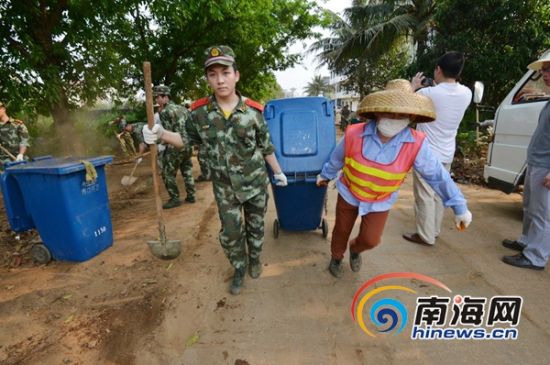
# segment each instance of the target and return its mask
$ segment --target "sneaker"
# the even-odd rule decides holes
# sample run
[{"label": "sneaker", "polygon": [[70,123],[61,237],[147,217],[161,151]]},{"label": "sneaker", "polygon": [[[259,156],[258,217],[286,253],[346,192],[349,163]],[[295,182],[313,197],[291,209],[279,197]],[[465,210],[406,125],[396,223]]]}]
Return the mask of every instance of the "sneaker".
[{"label": "sneaker", "polygon": [[162,205],[163,209],[169,209],[177,207],[181,205],[181,201],[178,199],[171,199],[166,203]]},{"label": "sneaker", "polygon": [[341,264],[341,260],[337,260],[333,258],[332,257],[329,266],[329,270],[332,275],[337,278],[341,278],[343,274],[343,269]]},{"label": "sneaker", "polygon": [[196,198],[193,196],[187,196],[185,199],[185,201],[190,203],[194,203],[196,202]]},{"label": "sneaker", "polygon": [[360,254],[361,253],[350,253],[350,265],[351,269],[353,272],[357,272],[360,271],[362,264],[362,258]]},{"label": "sneaker", "polygon": [[262,271],[262,265],[259,258],[253,259],[254,258],[249,258],[249,262],[248,271],[251,278],[255,279],[259,277],[261,275]]},{"label": "sneaker", "polygon": [[245,268],[243,267],[244,268],[235,269],[235,271],[233,279],[230,286],[230,293],[234,295],[238,295],[240,292],[241,288],[243,284],[245,273]]}]

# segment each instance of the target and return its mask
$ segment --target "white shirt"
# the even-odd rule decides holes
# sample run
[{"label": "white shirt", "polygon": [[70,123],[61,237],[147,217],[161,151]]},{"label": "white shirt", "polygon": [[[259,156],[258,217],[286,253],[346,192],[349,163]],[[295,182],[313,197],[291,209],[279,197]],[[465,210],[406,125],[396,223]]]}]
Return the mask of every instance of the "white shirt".
[{"label": "white shirt", "polygon": [[429,97],[432,101],[435,107],[436,115],[435,121],[427,123],[417,123],[417,130],[424,132],[432,150],[442,163],[452,163],[456,145],[456,136],[459,125],[472,98],[472,93],[469,88],[459,83],[447,83],[443,82],[433,87],[428,87],[417,90],[417,93]]}]

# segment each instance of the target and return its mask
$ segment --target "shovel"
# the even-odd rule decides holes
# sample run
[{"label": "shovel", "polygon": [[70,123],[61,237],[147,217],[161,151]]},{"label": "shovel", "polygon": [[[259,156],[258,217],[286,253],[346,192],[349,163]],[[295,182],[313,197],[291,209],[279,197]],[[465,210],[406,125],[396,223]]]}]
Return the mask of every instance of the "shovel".
[{"label": "shovel", "polygon": [[129,186],[133,184],[134,184],[137,179],[138,178],[133,176],[136,169],[139,163],[139,158],[134,165],[130,175],[128,176],[123,176],[121,180],[121,184],[124,186]]},{"label": "shovel", "polygon": [[[167,240],[162,210],[162,203],[160,195],[160,187],[159,176],[157,172],[157,157],[158,153],[156,144],[150,145],[151,155],[151,162],[157,215],[159,234],[159,239],[147,242],[153,255],[161,259],[169,260],[178,257],[181,252],[181,242],[178,240]],[[151,67],[150,62],[143,62],[145,91],[146,97],[146,106],[148,127],[152,129],[154,125],[153,106],[152,92]]]},{"label": "shovel", "polygon": [[3,146],[0,143],[0,149],[5,153],[14,161],[16,161],[16,156],[15,156],[8,150]]}]

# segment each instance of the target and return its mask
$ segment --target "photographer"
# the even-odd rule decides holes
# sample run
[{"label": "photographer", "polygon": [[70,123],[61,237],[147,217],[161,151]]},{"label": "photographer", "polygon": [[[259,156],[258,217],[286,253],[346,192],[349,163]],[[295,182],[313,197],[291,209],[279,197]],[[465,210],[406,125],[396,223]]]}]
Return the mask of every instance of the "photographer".
[{"label": "photographer", "polygon": [[[435,107],[436,117],[434,123],[423,123],[417,125],[417,130],[424,132],[432,150],[446,169],[450,171],[455,149],[455,139],[459,125],[472,98],[471,90],[457,81],[461,74],[464,64],[464,54],[452,51],[444,54],[437,61],[432,80],[425,77],[421,71],[412,78],[412,86],[418,93],[431,99]],[[440,232],[444,208],[441,200],[429,185],[415,170],[413,174],[414,194],[415,200],[416,232],[412,234],[404,234],[402,238],[415,243],[432,246]]]}]

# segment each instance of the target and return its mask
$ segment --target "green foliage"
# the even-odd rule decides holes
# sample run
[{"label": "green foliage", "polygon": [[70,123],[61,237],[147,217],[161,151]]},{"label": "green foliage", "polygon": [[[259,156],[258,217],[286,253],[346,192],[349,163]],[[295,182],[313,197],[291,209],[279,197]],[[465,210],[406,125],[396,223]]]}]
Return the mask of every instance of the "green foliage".
[{"label": "green foliage", "polygon": [[433,46],[425,57],[419,60],[419,70],[433,70],[436,59],[447,50],[454,50],[464,52],[466,56],[466,62],[461,81],[471,87],[476,79],[485,82],[484,104],[496,106],[525,72],[528,64],[539,57],[542,52],[550,47],[550,2],[542,0],[528,0],[520,1],[498,0],[439,0],[434,18],[436,29],[433,39]]},{"label": "green foliage", "polygon": [[313,96],[326,95],[331,92],[331,88],[326,79],[319,75],[315,75],[311,81],[307,85],[304,89],[305,93],[309,96]]},{"label": "green foliage", "polygon": [[391,16],[395,6],[389,2],[371,4],[364,6],[363,2],[355,1],[354,7],[346,9],[343,18],[331,12],[332,22],[330,36],[319,40],[311,46],[310,52],[317,52],[318,59],[321,65],[325,65],[334,72],[344,77],[342,85],[344,89],[358,93],[361,98],[373,90],[383,88],[387,81],[394,78],[403,77],[404,70],[410,58],[406,45],[406,37],[392,32],[383,33],[379,26],[386,18]]},{"label": "green foliage", "polygon": [[330,43],[326,45],[332,48],[332,57],[336,64],[340,65],[350,59],[363,59],[370,62],[374,62],[389,51],[393,49],[395,45],[402,42],[403,37],[409,39],[416,48],[417,56],[424,53],[428,44],[428,35],[431,28],[436,1],[432,0],[400,1],[382,1],[378,0],[370,1],[364,1],[354,1],[351,7],[345,10],[344,17],[348,23],[337,20],[334,24],[338,32],[338,36],[343,42],[336,43],[337,47],[331,47]]},{"label": "green foliage", "polygon": [[221,1],[201,0],[123,0],[119,1],[99,0],[44,0],[38,1],[6,0],[0,3],[0,37],[5,41],[0,46],[0,99],[7,103],[12,114],[22,111],[32,114],[52,115],[56,125],[74,121],[69,110],[87,105],[94,105],[99,98],[114,100],[117,105],[127,104],[143,87],[142,63],[145,59],[152,63],[153,82],[171,85],[175,100],[194,99],[207,93],[203,67],[205,47],[215,44],[227,44],[235,50],[241,75],[239,89],[245,94],[260,100],[270,98],[278,92],[273,71],[284,69],[295,64],[301,58],[299,54],[286,55],[289,45],[314,34],[311,28],[322,23],[321,12],[312,0],[225,0]]},{"label": "green foliage", "polygon": [[184,99],[195,99],[203,96],[209,92],[205,81],[203,64],[205,56],[204,50],[211,45],[227,45],[233,48],[241,78],[238,88],[244,94],[260,100],[270,98],[276,87],[276,81],[272,71],[284,69],[295,64],[301,56],[297,54],[285,55],[289,45],[295,41],[313,35],[312,27],[320,23],[319,8],[310,0],[227,0],[221,1],[199,0],[190,1],[176,0],[162,0],[164,1],[141,2],[140,7],[146,10],[133,12],[126,27],[128,31],[123,38],[125,42],[118,47],[123,57],[129,60],[131,70],[127,92],[120,94],[121,98],[132,97],[136,90],[142,88],[142,61],[147,59],[152,62],[153,80],[155,84],[162,83],[171,86],[173,97],[176,101]]},{"label": "green foliage", "polygon": [[405,73],[404,71],[410,58],[407,50],[403,47],[397,46],[390,50],[375,61],[370,62],[361,60],[350,60],[347,67],[341,73],[347,78],[341,85],[349,91],[353,91],[359,94],[361,98],[375,90],[379,90],[384,88],[388,80],[399,78],[404,78]]},{"label": "green foliage", "polygon": [[3,71],[0,76],[0,98],[8,102],[12,114],[21,111],[44,114],[58,114],[61,108],[67,109],[86,103],[92,103],[108,88],[112,86],[111,79],[123,79],[122,69],[119,65],[118,55],[111,50],[114,35],[109,25],[113,17],[112,13],[117,11],[111,1],[17,1],[3,1],[0,7],[0,37],[5,40],[0,47],[0,66]]}]

